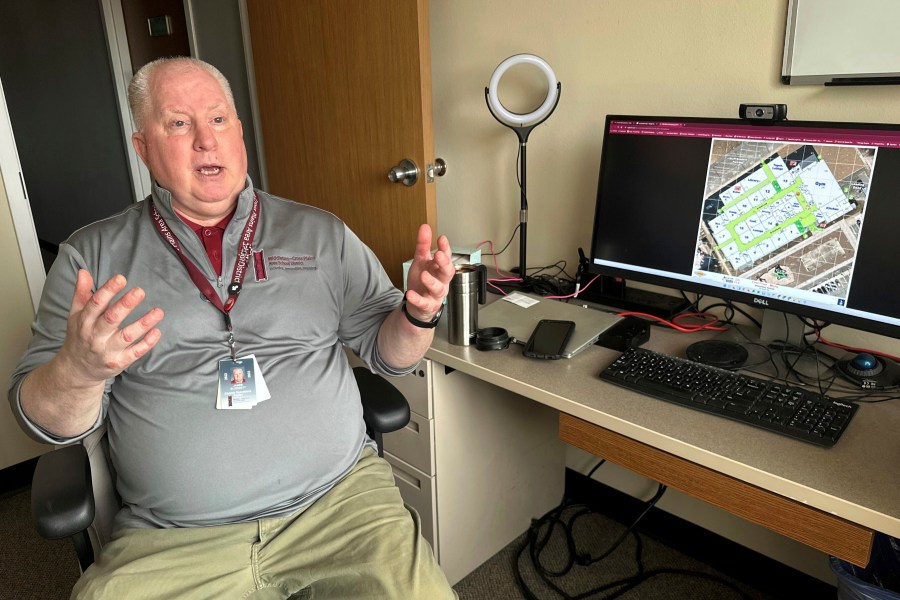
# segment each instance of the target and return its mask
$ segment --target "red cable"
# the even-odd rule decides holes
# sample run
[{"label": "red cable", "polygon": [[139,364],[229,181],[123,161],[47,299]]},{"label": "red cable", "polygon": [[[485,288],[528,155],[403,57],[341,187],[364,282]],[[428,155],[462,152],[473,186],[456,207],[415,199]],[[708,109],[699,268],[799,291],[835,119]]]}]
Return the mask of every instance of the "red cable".
[{"label": "red cable", "polygon": [[[697,312],[693,313],[683,313],[675,316],[672,321],[667,320],[657,316],[646,313],[631,311],[616,313],[620,316],[636,316],[653,320],[679,331],[686,333],[691,333],[704,330],[721,331],[726,331],[728,327],[719,327],[715,326],[719,321],[718,317],[710,313]],[[684,317],[702,317],[710,320],[705,323],[697,325],[679,324],[676,321]]]},{"label": "red cable", "polygon": [[851,352],[860,353],[866,353],[890,359],[896,361],[900,361],[900,358],[884,353],[868,349],[853,347],[840,344],[826,340],[821,334],[820,328],[813,328],[816,335],[816,342],[820,342],[827,346]]}]

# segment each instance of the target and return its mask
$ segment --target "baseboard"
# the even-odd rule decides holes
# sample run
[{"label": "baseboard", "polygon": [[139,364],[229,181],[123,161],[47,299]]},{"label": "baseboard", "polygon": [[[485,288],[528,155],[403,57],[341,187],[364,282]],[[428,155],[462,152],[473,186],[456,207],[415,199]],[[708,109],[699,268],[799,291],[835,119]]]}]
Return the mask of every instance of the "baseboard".
[{"label": "baseboard", "polygon": [[[835,598],[837,593],[835,587],[674,515],[661,510],[652,510],[646,516],[637,530],[642,533],[709,565],[724,574],[747,583],[776,597],[797,598]],[[572,469],[566,468],[565,493],[570,500],[588,505],[598,512],[625,524],[630,524],[645,505],[642,501],[593,479]]]}]

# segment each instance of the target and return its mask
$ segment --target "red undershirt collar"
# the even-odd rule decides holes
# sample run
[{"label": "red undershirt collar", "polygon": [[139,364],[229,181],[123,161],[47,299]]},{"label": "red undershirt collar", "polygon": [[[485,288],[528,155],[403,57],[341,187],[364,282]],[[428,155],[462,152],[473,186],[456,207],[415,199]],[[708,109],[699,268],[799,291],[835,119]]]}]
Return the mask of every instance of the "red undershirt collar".
[{"label": "red undershirt collar", "polygon": [[229,214],[217,223],[211,226],[204,226],[196,223],[190,220],[179,213],[175,214],[192,229],[196,233],[202,237],[202,228],[207,227],[217,228],[224,231],[228,224],[234,216],[237,207],[235,206]]},{"label": "red undershirt collar", "polygon": [[221,276],[222,270],[222,242],[225,229],[233,217],[236,211],[236,206],[227,216],[217,223],[211,226],[206,226],[198,224],[177,213],[177,216],[195,232],[203,244],[207,254],[217,274]]}]

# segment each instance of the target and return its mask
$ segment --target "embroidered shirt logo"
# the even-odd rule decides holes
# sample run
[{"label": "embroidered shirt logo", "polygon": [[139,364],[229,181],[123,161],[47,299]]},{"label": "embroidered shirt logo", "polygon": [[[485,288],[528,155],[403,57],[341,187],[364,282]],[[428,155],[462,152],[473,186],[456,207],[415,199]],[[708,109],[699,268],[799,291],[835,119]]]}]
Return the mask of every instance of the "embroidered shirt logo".
[{"label": "embroidered shirt logo", "polygon": [[274,255],[268,257],[268,266],[270,270],[317,270],[316,257],[311,255],[290,256]]},{"label": "embroidered shirt logo", "polygon": [[267,261],[264,250],[254,250],[252,254],[253,259],[254,271],[256,281],[268,281],[268,276]]}]

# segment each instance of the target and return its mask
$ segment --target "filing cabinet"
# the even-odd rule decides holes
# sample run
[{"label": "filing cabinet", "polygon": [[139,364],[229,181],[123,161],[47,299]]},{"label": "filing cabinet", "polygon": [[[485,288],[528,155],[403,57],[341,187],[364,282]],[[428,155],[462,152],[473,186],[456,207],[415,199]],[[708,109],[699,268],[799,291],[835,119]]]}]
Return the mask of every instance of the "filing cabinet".
[{"label": "filing cabinet", "polygon": [[411,409],[411,421],[403,430],[384,435],[385,457],[393,467],[396,481],[405,502],[416,510],[421,520],[423,537],[432,545],[436,556],[450,583],[454,584],[526,530],[533,518],[539,517],[562,500],[565,465],[565,446],[558,438],[558,415],[556,411],[426,358],[422,360],[412,374],[390,380],[406,397]]},{"label": "filing cabinet", "polygon": [[410,423],[402,429],[384,436],[385,457],[392,465],[396,482],[406,503],[417,512],[421,520],[423,537],[431,544],[440,562],[437,525],[435,445],[433,419],[432,369],[435,363],[425,358],[410,375],[389,379],[405,396],[410,406]]}]

